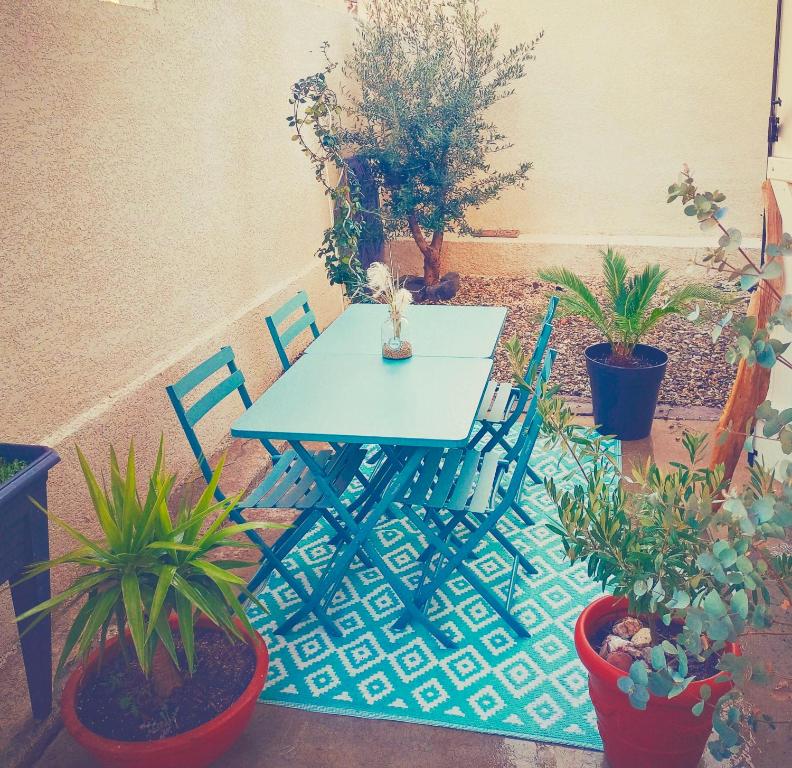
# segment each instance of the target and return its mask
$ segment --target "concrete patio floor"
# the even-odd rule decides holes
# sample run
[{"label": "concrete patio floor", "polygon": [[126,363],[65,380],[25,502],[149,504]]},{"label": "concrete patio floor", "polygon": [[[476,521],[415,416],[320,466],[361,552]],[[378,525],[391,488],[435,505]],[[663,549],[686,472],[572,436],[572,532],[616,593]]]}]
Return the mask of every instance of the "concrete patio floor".
[{"label": "concrete patio floor", "polygon": [[[413,766],[432,768],[603,768],[608,765],[601,753],[445,728],[332,715],[261,704],[256,709],[251,723],[244,736],[217,765],[230,768],[406,768]],[[676,419],[657,420],[651,439],[624,444],[623,451],[625,464],[644,458],[651,453],[663,464],[684,458],[680,437],[683,430],[710,431],[714,425],[712,421]],[[763,731],[747,756],[734,764],[740,768],[778,768],[789,765],[792,752],[792,731],[789,724],[782,724],[773,732]],[[93,768],[97,765],[62,729],[35,764],[41,768]],[[260,459],[251,443],[235,443],[229,449],[227,478],[229,486],[239,486],[250,480],[249,466]],[[778,672],[792,676],[792,644],[786,638],[763,637],[752,640],[761,642],[761,651],[769,658],[775,658]],[[760,688],[755,695],[780,720],[789,720],[792,713],[792,695],[783,690],[769,693]],[[706,755],[699,768],[710,768],[717,764]]]}]

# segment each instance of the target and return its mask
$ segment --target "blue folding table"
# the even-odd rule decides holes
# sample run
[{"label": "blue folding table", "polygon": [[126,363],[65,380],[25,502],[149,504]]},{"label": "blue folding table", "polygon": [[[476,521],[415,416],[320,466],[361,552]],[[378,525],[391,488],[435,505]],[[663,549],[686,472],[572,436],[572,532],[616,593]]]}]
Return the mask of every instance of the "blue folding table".
[{"label": "blue folding table", "polygon": [[[506,309],[502,307],[476,306],[417,305],[409,307],[406,315],[414,355],[420,357],[492,357],[506,317]],[[381,355],[380,327],[389,314],[387,306],[380,304],[357,304],[351,306],[329,325],[305,352],[311,354],[332,354],[347,353]]]},{"label": "blue folding table", "polygon": [[[311,353],[303,356],[233,423],[231,432],[235,437],[286,440],[304,461],[352,539],[342,543],[306,603],[279,628],[285,632],[329,600],[357,552],[363,549],[374,565],[378,567],[414,619],[438,637],[443,634],[422,611],[414,609],[409,590],[388,567],[375,546],[367,546],[368,537],[405,488],[388,482],[387,469],[379,470],[386,475],[384,483],[372,487],[382,489],[382,496],[370,499],[370,508],[363,518],[354,518],[303,443],[310,441],[347,444],[374,444],[382,447],[388,457],[386,461],[408,479],[431,448],[465,448],[492,369],[492,355],[506,312],[500,308],[421,307],[421,319],[415,318],[416,328],[442,314],[443,332],[426,330],[413,336],[416,355],[408,360],[385,361],[379,352],[379,329],[371,311],[375,306],[362,313],[353,306],[310,346]],[[459,337],[460,325],[452,319],[455,310],[483,310],[481,326],[467,324],[468,334]],[[373,323],[373,348],[377,353],[368,354],[360,340],[367,339]],[[469,339],[471,355],[462,357],[464,337]],[[453,343],[454,356],[444,356],[439,353]],[[333,328],[337,329],[323,347],[317,346]],[[336,352],[346,341],[353,351]]]}]

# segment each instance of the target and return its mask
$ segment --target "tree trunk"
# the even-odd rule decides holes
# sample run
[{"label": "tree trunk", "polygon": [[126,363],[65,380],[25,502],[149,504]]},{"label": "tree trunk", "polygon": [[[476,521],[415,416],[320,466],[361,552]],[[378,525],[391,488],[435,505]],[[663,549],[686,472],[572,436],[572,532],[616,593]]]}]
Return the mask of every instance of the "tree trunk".
[{"label": "tree trunk", "polygon": [[174,664],[169,654],[161,642],[158,642],[153,655],[151,677],[157,695],[161,701],[166,700],[176,688],[180,687],[184,681],[180,672]]},{"label": "tree trunk", "polygon": [[[757,408],[767,397],[771,370],[756,364],[748,366],[743,359],[739,364],[735,380],[717,427],[710,462],[711,469],[722,463],[725,467],[725,479],[730,482],[740,458],[745,441],[746,428]],[[757,328],[765,327],[769,318],[777,308],[778,301],[762,280],[752,295],[746,314],[757,318]],[[776,244],[781,242],[783,230],[780,214],[770,182],[766,180],[763,184],[763,193],[766,216],[767,243]],[[777,289],[782,287],[783,277],[772,282]]]},{"label": "tree trunk", "polygon": [[358,187],[362,209],[357,218],[361,224],[361,231],[358,241],[358,257],[363,267],[367,269],[373,262],[382,260],[385,237],[380,210],[379,190],[373,174],[370,162],[363,156],[353,156],[347,160],[348,167]]},{"label": "tree trunk", "polygon": [[431,242],[427,241],[423,233],[415,215],[409,215],[408,220],[409,228],[415,242],[424,257],[424,282],[427,287],[437,285],[440,279],[440,260],[445,230],[441,229],[433,231]]}]

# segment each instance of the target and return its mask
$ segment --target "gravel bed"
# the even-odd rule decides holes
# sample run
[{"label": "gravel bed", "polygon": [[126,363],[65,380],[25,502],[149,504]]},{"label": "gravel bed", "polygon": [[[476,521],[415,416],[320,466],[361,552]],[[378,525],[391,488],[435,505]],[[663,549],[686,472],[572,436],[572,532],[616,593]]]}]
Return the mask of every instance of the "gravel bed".
[{"label": "gravel bed", "polygon": [[[645,338],[645,342],[663,349],[669,356],[668,368],[659,396],[660,403],[675,406],[695,406],[720,407],[724,405],[733,381],[735,369],[725,361],[725,355],[732,333],[730,329],[726,329],[717,343],[713,344],[710,334],[712,322],[704,318],[705,312],[702,306],[702,319],[695,324],[682,317],[670,317]],[[538,323],[545,311],[548,297],[556,288],[533,277],[509,277],[462,276],[459,293],[452,301],[439,303],[507,306],[508,314],[501,338],[503,342],[517,335],[528,350],[532,348]],[[561,385],[561,395],[591,398],[583,353],[586,346],[603,340],[592,326],[581,318],[557,316],[550,343],[558,352],[552,379]],[[493,377],[504,381],[511,380],[511,371],[502,343],[496,353]],[[605,295],[601,278],[587,280],[588,287],[599,297]],[[690,280],[668,277],[662,290],[674,290]],[[744,314],[747,301],[732,306],[735,318]],[[726,290],[734,290],[730,283],[710,277],[713,283]],[[714,308],[714,317],[723,316],[719,308]]]}]

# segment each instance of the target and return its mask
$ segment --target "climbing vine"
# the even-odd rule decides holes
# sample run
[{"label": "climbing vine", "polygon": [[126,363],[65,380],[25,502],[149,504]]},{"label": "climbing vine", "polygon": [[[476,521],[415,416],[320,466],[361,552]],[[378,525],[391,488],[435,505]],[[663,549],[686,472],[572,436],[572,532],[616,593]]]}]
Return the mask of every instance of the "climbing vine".
[{"label": "climbing vine", "polygon": [[328,82],[328,76],[337,66],[327,55],[329,44],[325,42],[321,48],[327,62],[323,70],[293,83],[289,103],[293,110],[287,118],[288,123],[294,130],[292,140],[298,143],[302,152],[312,164],[316,180],[322,185],[333,206],[333,223],[325,230],[322,242],[316,253],[324,262],[328,278],[332,285],[342,285],[347,298],[354,302],[367,301],[365,289],[366,275],[358,256],[358,245],[362,231],[360,190],[354,175],[342,153],[342,144],[339,139],[341,110],[336,93]]}]

